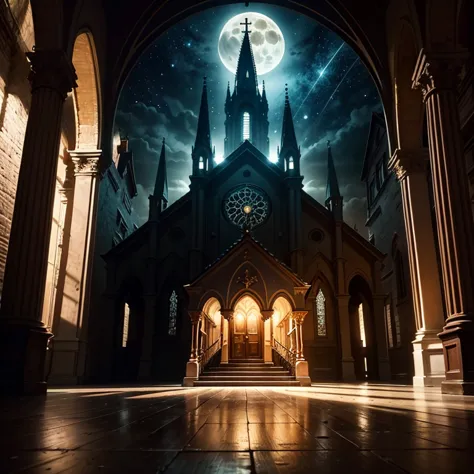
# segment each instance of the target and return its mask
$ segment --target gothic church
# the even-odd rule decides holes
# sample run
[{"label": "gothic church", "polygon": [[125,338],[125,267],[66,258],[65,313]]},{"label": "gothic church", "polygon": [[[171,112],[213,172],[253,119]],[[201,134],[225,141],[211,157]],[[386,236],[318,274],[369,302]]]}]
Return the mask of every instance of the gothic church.
[{"label": "gothic church", "polygon": [[[277,162],[269,161],[268,106],[264,83],[261,93],[246,23],[232,94],[229,84],[225,105],[225,160],[216,165],[212,142],[206,82],[204,78],[195,145],[192,150],[192,170],[190,191],[168,207],[166,148],[164,138],[153,195],[149,196],[149,219],[145,224],[103,256],[108,271],[102,327],[114,328],[107,343],[101,338],[101,364],[115,382],[138,380],[172,381],[177,376],[184,377],[184,385],[235,383],[231,376],[211,379],[206,374],[206,366],[217,365],[230,367],[240,362],[260,362],[262,367],[282,364],[287,370],[288,378],[282,377],[282,383],[305,386],[312,381],[335,380],[389,380],[390,372],[384,321],[385,299],[381,285],[380,272],[384,255],[343,221],[343,198],[340,193],[331,147],[328,142],[326,199],[324,206],[303,191],[300,163],[301,155],[293,122],[288,89],[285,93],[282,133]],[[264,384],[265,372],[257,372],[248,383]]]}]

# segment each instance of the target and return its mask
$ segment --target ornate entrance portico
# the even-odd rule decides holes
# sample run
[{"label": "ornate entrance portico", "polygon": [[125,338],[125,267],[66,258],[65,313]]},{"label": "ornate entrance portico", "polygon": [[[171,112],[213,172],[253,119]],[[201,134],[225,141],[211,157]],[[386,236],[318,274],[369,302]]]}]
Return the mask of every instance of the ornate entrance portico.
[{"label": "ornate entrance portico", "polygon": [[[250,232],[245,232],[241,240],[213,264],[199,277],[185,288],[189,295],[189,313],[192,323],[192,333],[191,352],[184,380],[184,386],[191,386],[198,381],[203,369],[212,360],[218,359],[221,365],[239,362],[254,362],[258,365],[272,366],[275,358],[283,363],[301,385],[310,385],[308,364],[304,357],[303,344],[303,322],[308,310],[305,310],[305,296],[310,287],[286,266],[275,258],[250,236]],[[211,320],[220,327],[220,334],[213,333],[211,338],[205,328],[206,320]],[[219,310],[209,314],[210,300],[218,302],[220,306]]]}]

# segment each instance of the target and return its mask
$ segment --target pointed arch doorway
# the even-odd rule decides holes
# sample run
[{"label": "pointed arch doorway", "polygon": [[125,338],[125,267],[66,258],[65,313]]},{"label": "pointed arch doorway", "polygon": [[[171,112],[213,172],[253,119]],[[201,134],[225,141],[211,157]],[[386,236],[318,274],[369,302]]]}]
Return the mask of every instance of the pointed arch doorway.
[{"label": "pointed arch doorway", "polygon": [[230,326],[231,338],[231,359],[241,360],[244,359],[262,359],[263,341],[263,322],[258,304],[251,296],[246,295],[238,301],[234,310],[234,314]]}]

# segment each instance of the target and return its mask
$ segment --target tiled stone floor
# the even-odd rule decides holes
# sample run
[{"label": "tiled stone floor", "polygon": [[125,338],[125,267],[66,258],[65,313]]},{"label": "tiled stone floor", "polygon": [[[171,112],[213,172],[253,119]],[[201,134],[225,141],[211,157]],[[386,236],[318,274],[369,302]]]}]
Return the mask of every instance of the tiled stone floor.
[{"label": "tiled stone floor", "polygon": [[306,388],[184,388],[176,386],[53,389],[43,398],[3,399],[0,408],[0,472],[53,473],[222,473],[385,473],[474,473],[474,398],[443,396],[435,389],[416,393],[411,387],[391,385],[361,385],[321,384]]}]

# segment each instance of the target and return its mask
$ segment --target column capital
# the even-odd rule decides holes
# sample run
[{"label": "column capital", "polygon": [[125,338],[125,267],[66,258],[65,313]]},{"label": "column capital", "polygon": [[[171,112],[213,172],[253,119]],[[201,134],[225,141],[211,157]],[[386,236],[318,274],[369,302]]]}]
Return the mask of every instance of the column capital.
[{"label": "column capital", "polygon": [[99,162],[102,151],[100,150],[72,150],[68,152],[74,164],[74,172],[75,176],[97,176],[99,169]]},{"label": "column capital", "polygon": [[266,321],[271,318],[274,312],[274,310],[273,309],[269,309],[267,310],[262,310],[260,311],[262,316],[262,320],[265,321]]},{"label": "column capital", "polygon": [[306,316],[308,313],[308,311],[293,311],[292,314],[292,316],[294,320],[297,325],[302,325]]},{"label": "column capital", "polygon": [[422,49],[419,54],[412,78],[412,87],[415,89],[421,88],[424,102],[436,90],[454,90],[459,80],[459,76],[463,65],[469,58],[469,53],[467,49],[462,49],[454,51],[430,51]]},{"label": "column capital", "polygon": [[197,324],[202,318],[202,311],[188,311],[192,324]]},{"label": "column capital", "polygon": [[227,321],[231,321],[233,318],[234,311],[230,309],[221,309],[220,311],[222,315]]},{"label": "column capital", "polygon": [[45,88],[54,90],[59,93],[64,101],[67,95],[73,88],[77,87],[77,76],[71,61],[62,50],[37,50],[33,52],[27,52],[26,56],[30,64],[30,72],[28,76],[33,92],[38,89]]},{"label": "column capital", "polygon": [[389,169],[394,171],[397,177],[397,179],[401,181],[412,174],[419,173],[426,173],[427,169],[427,163],[429,160],[429,151],[427,148],[411,149],[403,149],[397,148],[389,161],[388,166]]}]

